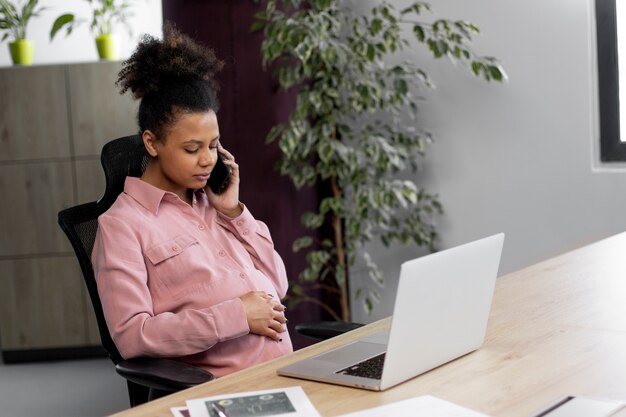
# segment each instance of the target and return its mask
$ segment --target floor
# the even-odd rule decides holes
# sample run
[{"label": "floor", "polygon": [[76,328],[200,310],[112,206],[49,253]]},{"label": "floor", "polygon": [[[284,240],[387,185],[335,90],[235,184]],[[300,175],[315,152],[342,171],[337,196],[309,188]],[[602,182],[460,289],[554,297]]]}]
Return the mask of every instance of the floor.
[{"label": "floor", "polygon": [[4,364],[0,361],[0,417],[102,417],[128,408],[129,406],[125,380],[116,374],[112,363],[108,358],[65,361],[42,362],[23,364]]}]

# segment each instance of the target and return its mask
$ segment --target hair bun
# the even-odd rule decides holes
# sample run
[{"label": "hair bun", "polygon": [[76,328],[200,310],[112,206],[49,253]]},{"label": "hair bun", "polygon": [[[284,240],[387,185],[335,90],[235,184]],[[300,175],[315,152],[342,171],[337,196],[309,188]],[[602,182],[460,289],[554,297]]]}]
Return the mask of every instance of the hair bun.
[{"label": "hair bun", "polygon": [[135,51],[129,59],[123,62],[123,69],[119,72],[116,84],[120,89],[121,95],[130,89],[135,99],[140,99],[149,94],[157,93],[173,84],[206,82],[213,91],[217,91],[218,87],[213,77],[223,66],[223,62],[218,59],[213,50],[197,43],[187,36],[179,32],[170,22],[164,24],[163,41],[148,35],[143,35]]}]

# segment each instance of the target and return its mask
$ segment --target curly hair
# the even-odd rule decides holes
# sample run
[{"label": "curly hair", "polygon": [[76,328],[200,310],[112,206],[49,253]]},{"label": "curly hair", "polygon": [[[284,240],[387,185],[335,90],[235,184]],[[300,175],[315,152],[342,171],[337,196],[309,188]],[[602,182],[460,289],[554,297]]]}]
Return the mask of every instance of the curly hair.
[{"label": "curly hair", "polygon": [[165,23],[163,41],[148,35],[144,35],[130,58],[124,62],[116,83],[122,95],[130,90],[134,98],[141,100],[137,116],[140,132],[148,129],[154,132],[158,138],[163,138],[165,131],[176,119],[178,115],[185,113],[206,112],[211,110],[217,113],[219,106],[217,94],[219,88],[213,76],[223,67],[223,62],[217,58],[213,50],[203,46],[181,33],[169,23]]}]

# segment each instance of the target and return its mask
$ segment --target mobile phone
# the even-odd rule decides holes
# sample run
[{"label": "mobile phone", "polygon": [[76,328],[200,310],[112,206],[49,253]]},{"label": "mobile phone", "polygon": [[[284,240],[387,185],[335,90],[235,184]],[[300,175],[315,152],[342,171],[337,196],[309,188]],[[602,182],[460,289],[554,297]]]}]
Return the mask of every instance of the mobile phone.
[{"label": "mobile phone", "polygon": [[218,158],[209,178],[207,184],[210,188],[215,194],[220,194],[224,192],[228,186],[232,172],[231,168],[224,164],[223,160],[225,158],[222,154],[218,153]]}]

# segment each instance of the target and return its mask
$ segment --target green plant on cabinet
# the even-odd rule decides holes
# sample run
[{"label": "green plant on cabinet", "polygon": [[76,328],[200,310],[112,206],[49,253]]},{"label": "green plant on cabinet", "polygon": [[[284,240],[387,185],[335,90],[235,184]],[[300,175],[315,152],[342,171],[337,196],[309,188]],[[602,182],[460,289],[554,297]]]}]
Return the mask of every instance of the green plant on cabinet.
[{"label": "green plant on cabinet", "polygon": [[13,1],[5,0],[0,0],[0,32],[4,32],[1,39],[3,41],[10,37],[12,40],[9,44],[10,53],[14,64],[19,65],[32,65],[34,54],[34,41],[27,39],[27,27],[31,18],[39,16],[41,12],[46,9],[43,7],[38,7],[38,0]]},{"label": "green plant on cabinet", "polygon": [[[329,236],[318,239],[316,232],[298,239],[293,244],[294,251],[306,250],[307,266],[292,286],[292,303],[305,301],[317,303],[337,320],[350,320],[348,272],[359,256],[374,284],[367,292],[357,287],[355,295],[367,312],[371,312],[380,295],[378,289],[385,283],[382,274],[365,247],[368,242],[378,238],[386,247],[395,242],[435,250],[437,237],[436,220],[443,210],[437,196],[422,188],[405,173],[417,171],[432,135],[421,127],[417,117],[419,92],[434,85],[427,73],[414,61],[399,62],[403,51],[422,45],[437,59],[445,57],[464,64],[474,74],[488,81],[502,81],[507,78],[496,58],[477,55],[469,46],[479,29],[468,21],[433,18],[429,4],[417,1],[399,10],[389,1],[362,2],[335,0],[268,0],[263,10],[257,13],[251,30],[263,29],[262,57],[265,68],[273,68],[282,89],[296,88],[297,101],[287,123],[274,126],[266,137],[268,142],[278,141],[282,156],[277,165],[281,173],[288,176],[297,187],[320,186],[327,191],[316,212],[304,212],[301,223],[310,230],[330,230]],[[335,296],[340,311],[335,311],[330,304],[307,295],[310,288],[322,288]]]},{"label": "green plant on cabinet", "polygon": [[[130,35],[132,33],[128,18],[132,17],[132,12],[133,0],[85,0],[90,4],[92,12],[91,19],[89,22],[90,30],[95,37],[99,58],[107,60],[117,60],[119,57],[119,39],[115,30],[118,25],[124,26]],[[72,13],[67,13],[58,17],[54,22],[50,32],[50,39],[53,40],[58,32],[64,28],[66,31],[68,37],[77,26],[88,21],[78,18]]]}]

